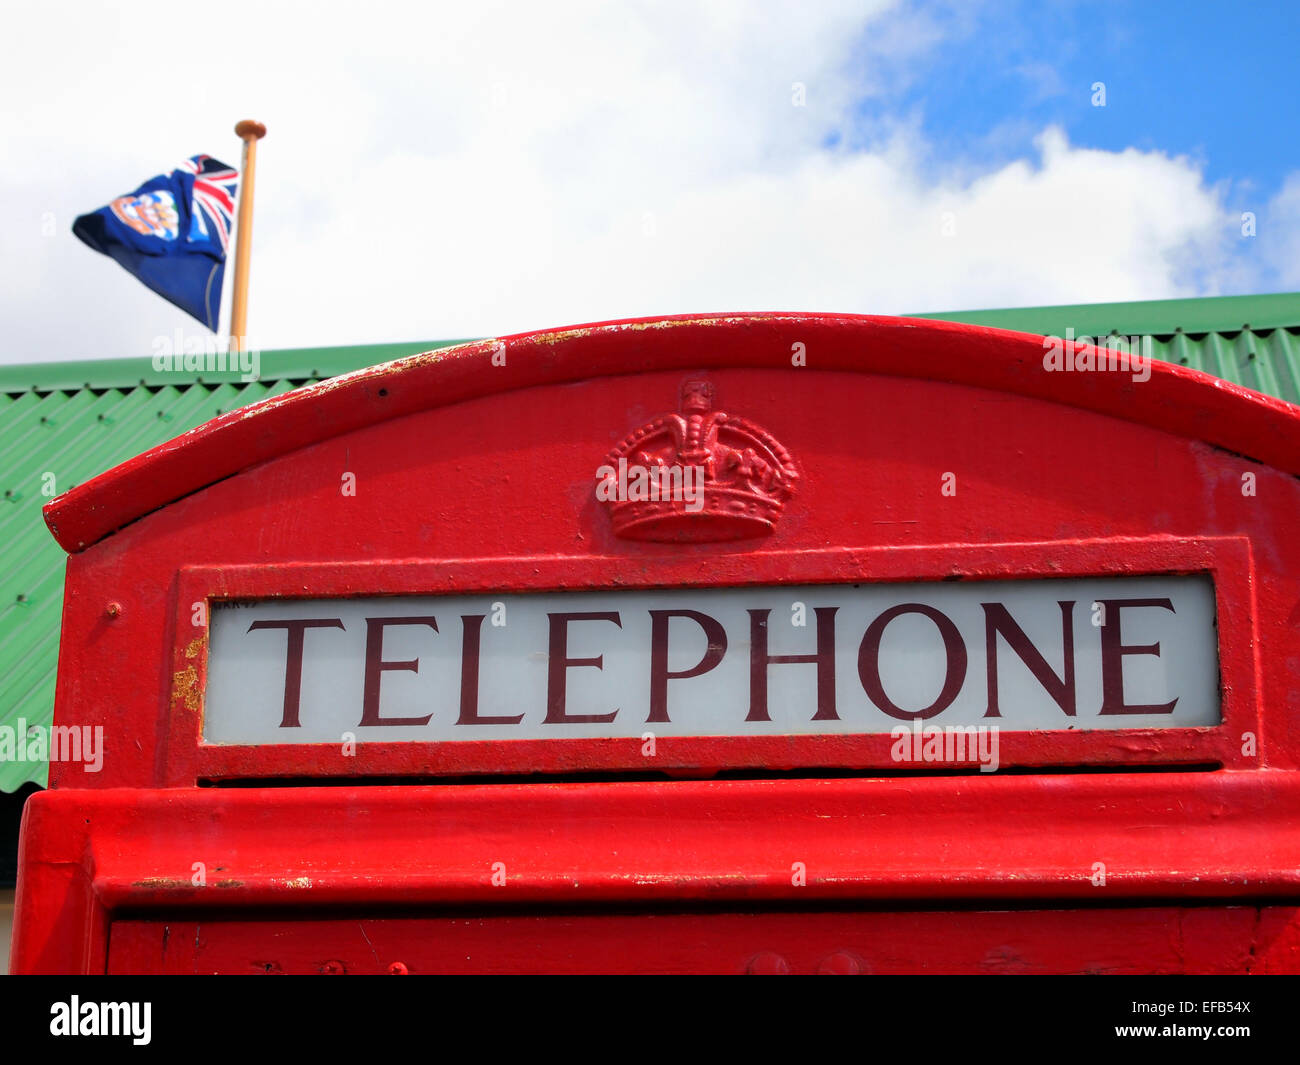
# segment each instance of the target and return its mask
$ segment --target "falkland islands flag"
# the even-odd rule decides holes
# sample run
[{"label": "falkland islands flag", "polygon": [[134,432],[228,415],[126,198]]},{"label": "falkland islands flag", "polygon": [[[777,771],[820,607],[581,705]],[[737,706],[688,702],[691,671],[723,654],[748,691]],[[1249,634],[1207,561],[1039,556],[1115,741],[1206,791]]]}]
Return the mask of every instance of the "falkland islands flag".
[{"label": "falkland islands flag", "polygon": [[118,197],[106,206],[75,219],[72,232],[92,248],[112,258],[152,290],[217,332],[227,246],[231,234],[239,172],[210,156],[197,154],[170,171],[146,181],[131,193]]}]

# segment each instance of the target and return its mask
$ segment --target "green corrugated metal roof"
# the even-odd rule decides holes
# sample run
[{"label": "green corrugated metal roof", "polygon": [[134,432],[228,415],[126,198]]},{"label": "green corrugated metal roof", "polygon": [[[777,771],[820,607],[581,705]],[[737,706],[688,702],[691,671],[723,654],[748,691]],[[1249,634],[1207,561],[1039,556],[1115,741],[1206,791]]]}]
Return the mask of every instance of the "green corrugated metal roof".
[{"label": "green corrugated metal roof", "polygon": [[[0,535],[6,545],[6,564],[0,571],[0,725],[48,724],[51,720],[66,556],[45,528],[39,508],[47,501],[42,475],[54,474],[53,491],[60,493],[223,412],[331,376],[459,341],[264,352],[258,381],[242,384],[237,374],[197,372],[190,375],[157,371],[149,358],[0,367],[0,451],[4,493],[0,513]],[[1072,327],[1076,336],[1152,335],[1155,356],[1300,404],[1300,293],[1262,296],[937,313],[916,316],[1059,336]],[[0,761],[0,790],[11,791],[30,780],[45,784],[46,765]]]},{"label": "green corrugated metal roof", "polygon": [[1062,335],[1067,327],[1072,327],[1077,335],[1102,336],[1114,334],[1166,336],[1177,334],[1233,334],[1243,330],[1259,334],[1279,329],[1295,330],[1300,327],[1300,293],[1101,304],[1071,305],[915,314],[910,316],[947,320],[1045,335]]},{"label": "green corrugated metal roof", "polygon": [[[261,378],[246,384],[230,373],[180,373],[155,370],[150,358],[56,363],[0,367],[0,539],[5,545],[4,566],[0,568],[0,725],[49,725],[52,715],[66,554],[51,538],[40,513],[49,498],[224,412],[341,373],[458,342],[434,342],[268,352],[261,357]],[[46,764],[0,760],[0,790],[13,791],[29,780],[45,785]]]},{"label": "green corrugated metal roof", "polygon": [[[121,358],[0,366],[0,391],[11,393],[25,391],[132,389],[140,386],[153,387],[175,386],[180,378],[185,388],[199,382],[208,384],[238,382],[241,374],[234,371],[195,371],[187,376],[172,369],[156,369],[152,358]],[[308,383],[402,357],[464,342],[459,340],[436,341],[321,348],[285,349],[262,353],[259,382],[290,380],[299,384]]]},{"label": "green corrugated metal roof", "polygon": [[1074,305],[918,314],[913,317],[952,321],[1044,335],[1064,336],[1069,328],[1076,337],[1151,336],[1153,357],[1196,369],[1300,406],[1300,293],[1266,295],[1086,305]]}]

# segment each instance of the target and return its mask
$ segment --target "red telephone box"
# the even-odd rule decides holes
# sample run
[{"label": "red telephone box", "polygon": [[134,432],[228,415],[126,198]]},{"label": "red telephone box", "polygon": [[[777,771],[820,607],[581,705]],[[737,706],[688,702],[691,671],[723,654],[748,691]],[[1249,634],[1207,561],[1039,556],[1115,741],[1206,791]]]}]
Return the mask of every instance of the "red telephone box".
[{"label": "red telephone box", "polygon": [[380,365],[227,414],[52,501],[46,520],[69,554],[55,725],[103,731],[102,766],[59,761],[24,816],[12,968],[25,972],[721,971],[726,972],[1254,972],[1300,970],[1300,541],[1300,409],[1192,371],[999,330],[900,319],[774,314],[617,322],[487,341]]}]

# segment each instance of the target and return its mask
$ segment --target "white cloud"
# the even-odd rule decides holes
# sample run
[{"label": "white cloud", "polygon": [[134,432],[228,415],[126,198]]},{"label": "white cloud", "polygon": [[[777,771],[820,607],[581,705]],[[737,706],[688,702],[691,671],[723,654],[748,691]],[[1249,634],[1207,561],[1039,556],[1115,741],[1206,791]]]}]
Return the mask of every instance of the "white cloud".
[{"label": "white cloud", "polygon": [[1292,172],[1277,194],[1270,202],[1262,218],[1256,217],[1256,230],[1264,258],[1277,272],[1280,285],[1287,291],[1300,290],[1300,216],[1300,172]]},{"label": "white cloud", "polygon": [[[853,129],[861,100],[919,74],[940,33],[928,18],[885,3],[663,5],[235,4],[218,29],[208,8],[172,7],[160,23],[135,4],[101,7],[34,5],[10,16],[0,84],[9,105],[0,119],[0,203],[4,203],[0,360],[140,354],[190,321],[70,235],[71,219],[197,150],[237,162],[234,120],[257,116],[270,127],[259,158],[250,333],[265,348],[495,334],[620,316],[717,310],[798,309],[876,312],[1195,295],[1230,276],[1233,217],[1193,163],[1151,152],[1072,149],[1054,129],[1041,134],[1038,156],[977,173],[944,165],[942,151],[904,124],[863,152],[823,148],[829,134]],[[792,106],[793,83],[806,86],[807,106]],[[956,235],[942,235],[943,212],[951,212]]]}]

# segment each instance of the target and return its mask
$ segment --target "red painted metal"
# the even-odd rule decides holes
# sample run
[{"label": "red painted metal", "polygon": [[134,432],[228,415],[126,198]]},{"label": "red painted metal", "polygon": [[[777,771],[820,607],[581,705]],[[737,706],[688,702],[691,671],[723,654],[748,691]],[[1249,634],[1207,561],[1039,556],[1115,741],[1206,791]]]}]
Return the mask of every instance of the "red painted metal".
[{"label": "red painted metal", "polygon": [[[864,780],[704,781],[328,788],[57,791],[30,799],[23,843],[16,958],[24,971],[103,970],[110,928],[118,918],[228,919],[233,910],[286,924],[339,910],[378,918],[411,909],[453,908],[475,915],[511,912],[609,914],[620,936],[635,936],[636,914],[701,906],[760,913],[783,908],[951,909],[955,903],[984,909],[1093,907],[1230,901],[1257,912],[1256,900],[1300,898],[1300,784],[1292,773],[1217,774],[1212,787],[1194,787],[1189,774],[924,777]],[[1273,968],[1300,968],[1300,924],[1294,916],[1265,943]],[[596,938],[568,945],[579,962],[599,970],[605,941]],[[1142,940],[1131,943],[1127,966],[1141,969],[1149,960]],[[1106,885],[1094,885],[1095,862],[1107,864]],[[206,884],[194,885],[195,862],[204,862]],[[250,934],[242,944],[257,959],[258,940]],[[756,951],[769,945],[758,935],[746,943]],[[1177,919],[1164,929],[1176,945]],[[1237,941],[1250,956],[1250,931]],[[521,971],[538,962],[518,957]]]},{"label": "red painted metal", "polygon": [[[721,559],[664,559],[655,566],[654,586],[671,587],[850,581],[945,580],[956,574],[1021,579],[1115,574],[1208,572],[1217,581],[1224,722],[1213,728],[1004,733],[999,744],[1003,766],[1073,766],[1093,764],[1259,765],[1259,753],[1243,754],[1241,735],[1258,730],[1256,675],[1247,610],[1251,580],[1247,539],[1227,538],[1130,540],[1113,540],[1001,545],[991,548],[866,548],[756,553],[729,565]],[[191,690],[202,691],[204,658],[192,643],[177,642],[172,676],[186,678],[179,693],[174,687],[166,784],[180,786],[213,780],[546,772],[748,769],[774,771],[814,767],[895,769],[890,734],[712,738],[658,737],[653,765],[646,762],[639,735],[619,740],[512,740],[427,744],[368,742],[345,755],[340,745],[237,746],[203,744],[198,714],[180,712]],[[622,585],[632,584],[608,558],[544,557],[424,562],[293,563],[278,567],[182,567],[178,580],[176,630],[189,627],[193,603],[212,599],[251,600],[302,595],[305,588],[317,596],[380,595],[408,592],[487,592],[602,588],[614,577]]]},{"label": "red painted metal", "polygon": [[954,323],[851,315],[756,314],[676,317],[609,322],[482,341],[414,356],[356,372],[227,413],[52,501],[46,508],[47,523],[65,549],[79,551],[139,517],[217,481],[285,453],[410,414],[506,392],[654,370],[791,370],[791,344],[805,344],[808,375],[839,372],[964,385],[1102,413],[1218,446],[1290,473],[1300,474],[1300,442],[1295,438],[1295,406],[1188,368],[1154,361],[1151,380],[1140,384],[1121,373],[1044,372],[1040,337]]},{"label": "red painted metal", "polygon": [[[1295,907],[1174,908],[1166,907],[1011,911],[724,912],[648,913],[635,922],[600,914],[456,914],[427,918],[340,918],[293,923],[194,919],[184,914],[156,921],[125,920],[114,925],[108,968],[109,973],[353,974],[420,973],[561,973],[670,974],[675,973],[876,975],[899,974],[1220,974],[1286,971],[1290,935],[1300,926]],[[575,955],[573,943],[597,944],[592,957]]]},{"label": "red painted metal", "polygon": [[[449,964],[434,946],[455,907],[488,929],[536,928],[537,968],[567,936],[573,968],[616,968],[602,943],[620,942],[648,968],[725,969],[751,965],[898,967],[899,944],[872,959],[862,952],[889,927],[924,944],[921,918],[881,924],[865,912],[924,908],[934,928],[969,929],[983,952],[931,951],[937,968],[980,968],[1006,948],[1035,970],[1300,970],[1300,754],[1297,620],[1300,616],[1300,409],[1187,370],[1158,363],[1145,383],[1116,372],[1046,373],[1041,339],[961,325],[843,316],[769,315],[613,323],[485,342],[362,371],[222,417],[51,502],[46,517],[69,556],[55,723],[105,727],[103,772],[53,763],[50,790],[27,803],[12,965],[19,972],[208,965],[203,952],[160,956],[158,927],[178,919],[222,929],[211,965],[234,970],[259,959],[258,930],[280,921],[289,960],[358,964],[342,945],[349,921],[387,922],[413,953],[369,962],[425,970]],[[882,736],[661,740],[653,771],[628,741],[505,741],[495,744],[366,744],[347,760],[333,746],[219,747],[200,742],[207,633],[192,606],[210,599],[834,582],[1002,579],[1200,572],[1215,578],[1224,723],[1208,729],[1006,734],[1001,754],[1019,775],[899,775]],[[799,483],[766,538],[706,543],[644,542],[617,537],[594,491],[596,467],[633,431],[674,408],[686,380],[706,380],[722,409],[752,419],[793,455]],[[1072,905],[1112,907],[1130,934],[1089,955],[1087,937],[1068,933]],[[651,910],[717,950],[655,948]],[[805,913],[824,953],[791,946],[794,912]],[[964,910],[1025,908],[1025,950],[1011,948],[1018,923]],[[1171,959],[1155,930],[1195,927],[1182,944]],[[488,968],[504,965],[487,932],[471,934]],[[956,496],[939,492],[943,473],[956,473]],[[724,771],[754,779],[680,780]],[[343,473],[356,476],[355,497],[339,492]],[[537,772],[588,778],[527,782]],[[799,343],[808,366],[790,364]]]}]

